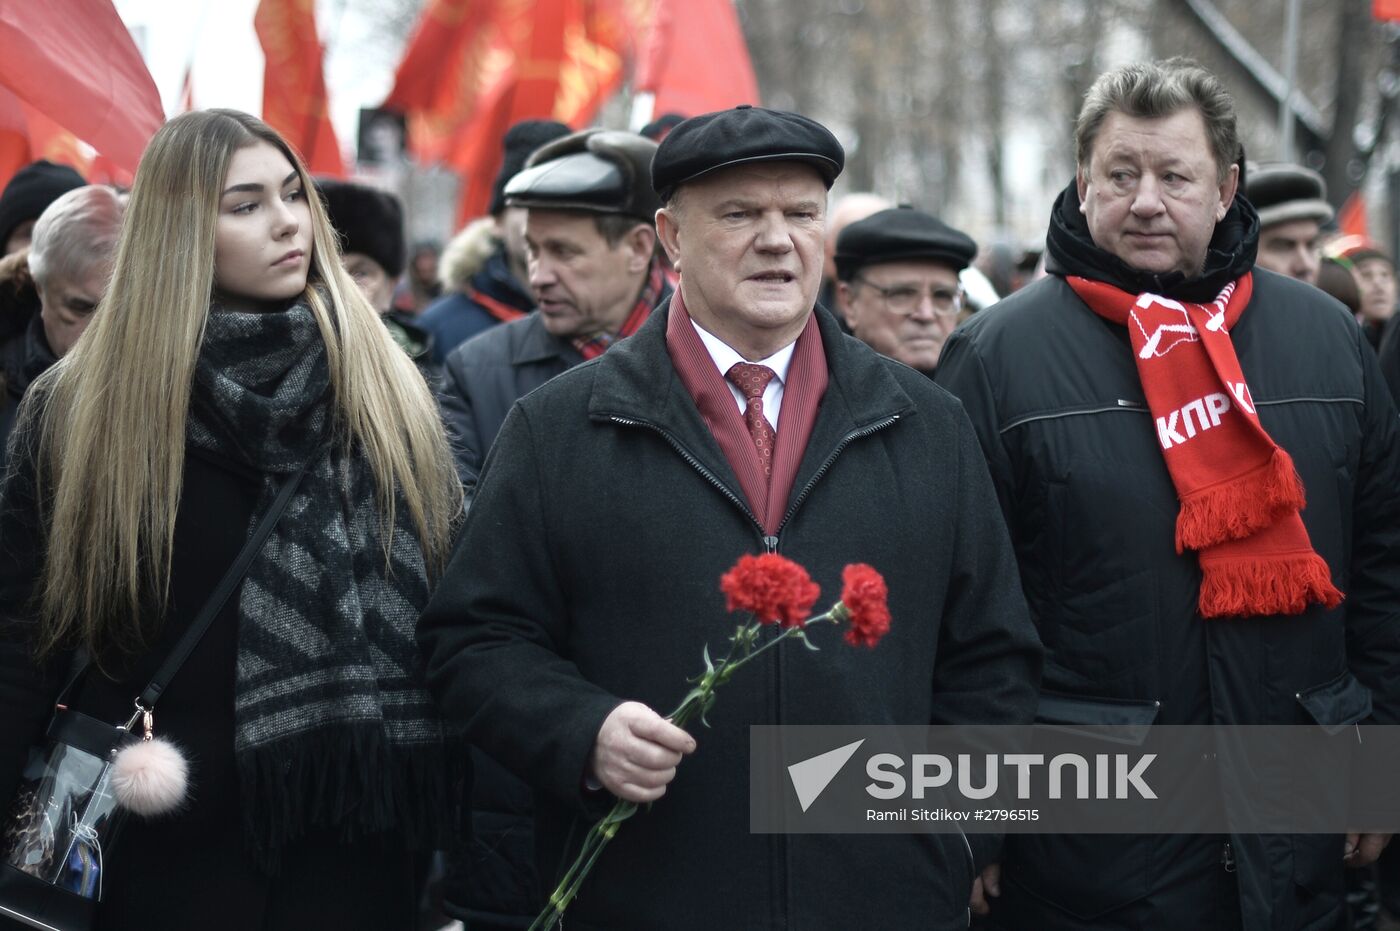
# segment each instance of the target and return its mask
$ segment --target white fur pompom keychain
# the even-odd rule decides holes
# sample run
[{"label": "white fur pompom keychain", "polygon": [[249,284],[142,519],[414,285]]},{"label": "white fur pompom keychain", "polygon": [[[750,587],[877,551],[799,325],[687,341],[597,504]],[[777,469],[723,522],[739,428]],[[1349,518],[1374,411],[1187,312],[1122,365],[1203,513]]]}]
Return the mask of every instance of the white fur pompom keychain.
[{"label": "white fur pompom keychain", "polygon": [[179,749],[171,741],[153,736],[153,712],[142,709],[139,715],[143,720],[143,735],[140,741],[128,745],[119,751],[112,762],[111,785],[117,804],[141,817],[153,817],[170,813],[178,809],[185,801],[188,777],[188,763]]}]

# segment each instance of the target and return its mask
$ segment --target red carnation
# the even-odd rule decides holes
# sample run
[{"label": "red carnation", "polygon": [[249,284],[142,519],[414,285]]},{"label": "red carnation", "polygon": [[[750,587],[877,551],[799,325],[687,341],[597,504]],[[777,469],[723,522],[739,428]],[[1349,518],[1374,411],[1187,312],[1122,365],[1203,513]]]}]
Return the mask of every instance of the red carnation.
[{"label": "red carnation", "polygon": [[888,590],[885,581],[878,571],[866,564],[850,564],[845,567],[842,574],[843,586],[841,601],[850,625],[844,636],[845,640],[852,645],[874,647],[890,628],[891,618],[887,604]]},{"label": "red carnation", "polygon": [[783,556],[769,553],[757,556],[745,555],[720,579],[721,590],[727,594],[727,611],[744,610],[750,612],[762,624],[779,623],[785,627],[800,627],[809,615],[821,591],[804,568]]}]

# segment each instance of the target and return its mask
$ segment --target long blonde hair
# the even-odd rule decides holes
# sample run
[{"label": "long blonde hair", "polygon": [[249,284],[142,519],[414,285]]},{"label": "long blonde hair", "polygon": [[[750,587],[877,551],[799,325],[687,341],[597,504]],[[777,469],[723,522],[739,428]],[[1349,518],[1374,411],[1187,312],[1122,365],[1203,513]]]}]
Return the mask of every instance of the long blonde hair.
[{"label": "long blonde hair", "polygon": [[401,494],[431,568],[444,565],[463,496],[432,394],[409,359],[395,344],[372,307],[341,268],[337,240],[300,158],[273,129],[254,117],[232,110],[207,110],[177,116],[159,129],[143,153],[124,220],[111,280],[90,326],[74,348],[27,392],[19,428],[38,430],[40,501],[46,502],[46,545],[38,590],[42,651],[81,643],[97,655],[114,648],[128,652],[148,642],[168,604],[173,538],[183,479],[187,413],[214,282],[215,232],[221,190],[233,152],[264,141],[278,148],[296,168],[307,196],[314,236],[308,283],[302,297],[313,313],[327,349],[338,429],[343,442],[359,444],[375,476],[377,506],[388,527],[393,525],[397,490]]}]

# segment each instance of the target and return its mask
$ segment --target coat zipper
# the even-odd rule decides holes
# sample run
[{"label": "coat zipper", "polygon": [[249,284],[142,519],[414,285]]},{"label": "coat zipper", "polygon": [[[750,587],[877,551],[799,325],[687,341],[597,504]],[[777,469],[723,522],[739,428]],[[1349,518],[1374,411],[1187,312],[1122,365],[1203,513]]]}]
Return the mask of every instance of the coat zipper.
[{"label": "coat zipper", "polygon": [[776,552],[777,538],[764,535],[763,528],[746,503],[729,489],[722,481],[685,449],[683,445],[666,430],[650,422],[621,417],[616,415],[609,415],[611,421],[620,425],[647,428],[661,435],[684,460],[744,513],[758,530],[766,552]]},{"label": "coat zipper", "polygon": [[[743,512],[759,531],[764,553],[777,553],[780,533],[814,486],[829,469],[845,447],[855,440],[868,436],[897,422],[900,414],[893,414],[883,420],[849,433],[841,440],[803,488],[785,514],[775,535],[766,535],[762,526],[744,501],[732,492],[723,482],[686,450],[682,444],[666,430],[653,423],[609,414],[612,422],[620,425],[647,428],[661,435],[683,459]],[[778,705],[776,714],[780,724],[782,718],[781,696],[782,692],[781,664],[779,654],[774,651],[774,684]],[[782,860],[786,867],[788,854],[786,842],[782,837],[777,837],[779,844],[783,849]],[[782,910],[786,912],[789,893],[785,874],[782,892],[785,901]]]},{"label": "coat zipper", "polygon": [[[868,436],[897,422],[900,418],[900,414],[894,414],[882,420],[847,434],[835,447],[827,458],[804,487],[787,511],[778,527],[779,534],[815,485],[829,469],[843,449],[854,440]],[[776,537],[774,537],[774,547],[772,551],[776,551]]]}]

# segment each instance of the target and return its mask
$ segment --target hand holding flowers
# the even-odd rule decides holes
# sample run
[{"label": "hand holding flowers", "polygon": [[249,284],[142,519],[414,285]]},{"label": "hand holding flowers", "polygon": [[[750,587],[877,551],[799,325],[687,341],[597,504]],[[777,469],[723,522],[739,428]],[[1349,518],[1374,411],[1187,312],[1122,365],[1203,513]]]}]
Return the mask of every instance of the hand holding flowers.
[{"label": "hand holding flowers", "polygon": [[[888,592],[883,578],[870,565],[854,564],[844,567],[842,598],[823,614],[808,617],[821,591],[803,567],[780,554],[745,555],[721,577],[720,588],[726,596],[727,611],[746,610],[753,619],[734,630],[726,655],[715,663],[706,644],[703,651],[704,669],[677,708],[664,720],[640,702],[620,704],[604,722],[590,762],[595,776],[620,799],[587,834],[580,852],[529,931],[545,931],[558,923],[600,854],[622,823],[636,812],[638,802],[650,802],[661,797],[683,755],[694,751],[696,741],[683,729],[698,716],[702,722],[716,700],[716,689],[745,665],[786,639],[800,639],[809,649],[817,650],[804,633],[808,626],[825,622],[849,624],[843,638],[851,645],[873,648],[889,629]],[[781,632],[759,645],[763,627],[773,625]]]}]

